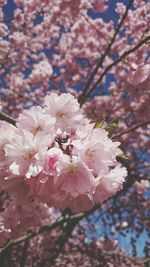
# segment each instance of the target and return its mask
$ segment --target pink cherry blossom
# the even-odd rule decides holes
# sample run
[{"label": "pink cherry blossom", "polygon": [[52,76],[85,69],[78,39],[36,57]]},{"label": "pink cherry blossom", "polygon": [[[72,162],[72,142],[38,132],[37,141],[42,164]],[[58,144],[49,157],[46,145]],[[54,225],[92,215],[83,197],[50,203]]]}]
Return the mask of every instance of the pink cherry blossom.
[{"label": "pink cherry blossom", "polygon": [[[51,145],[52,140],[50,135],[44,135],[39,134],[34,137],[32,133],[23,130],[19,132],[18,132],[13,141],[8,144],[6,144],[4,150],[5,150],[6,162],[9,162],[11,171],[15,174],[25,175],[27,177],[34,176],[41,172],[42,168],[42,164],[43,160],[41,155],[46,152],[49,145]],[[13,165],[11,164],[15,163],[18,168],[19,169],[14,171]]]},{"label": "pink cherry blossom", "polygon": [[49,96],[47,96],[45,97],[45,101],[46,109],[45,107],[46,114],[48,114],[55,118],[56,120],[56,129],[59,128],[67,131],[73,129],[79,123],[82,118],[82,116],[80,112],[79,111],[79,105],[76,99],[70,94],[63,94],[59,96],[55,93],[53,93]]},{"label": "pink cherry blossom", "polygon": [[51,77],[53,72],[51,65],[47,60],[44,60],[34,65],[32,73],[30,74],[29,78],[34,84],[38,83],[37,84],[43,81],[43,79],[46,79]]},{"label": "pink cherry blossom", "polygon": [[130,83],[134,85],[135,86],[137,86],[142,83],[146,81],[150,76],[150,66],[148,63],[147,65],[141,66],[135,66],[135,70],[131,72],[130,79]]},{"label": "pink cherry blossom", "polygon": [[91,193],[95,191],[96,181],[87,166],[81,160],[76,157],[74,157],[70,160],[69,158],[62,162],[60,163],[64,166],[63,167],[58,177],[56,177],[56,184],[61,190],[71,194],[71,195],[75,197],[81,194]]},{"label": "pink cherry blossom", "polygon": [[120,165],[117,166],[108,173],[110,174],[108,174],[102,178],[100,178],[99,184],[97,187],[96,191],[94,195],[94,200],[97,202],[102,202],[113,195],[118,191],[122,189],[123,183],[125,180],[126,175],[127,177],[127,172],[125,168],[124,167],[120,167]]},{"label": "pink cherry blossom", "polygon": [[109,166],[111,166],[114,164],[115,158],[119,151],[117,148],[118,147],[120,143],[118,142],[113,142],[108,138],[107,133],[104,129],[92,129],[89,136],[87,136],[87,138],[83,143],[78,141],[74,141],[73,143],[77,154],[79,154],[81,158],[88,166],[93,172],[94,175],[102,175],[107,174],[109,170]]},{"label": "pink cherry blossom", "polygon": [[60,196],[59,194],[59,199],[56,194],[53,196],[53,200],[52,202],[55,207],[62,210],[66,208],[70,208],[74,213],[76,213],[88,210],[92,208],[94,204],[93,198],[89,195],[83,194],[78,195],[80,196],[74,197],[73,196],[68,194],[66,197],[66,194],[63,192],[62,191]]},{"label": "pink cherry blossom", "polygon": [[[13,141],[16,135],[16,128],[12,125],[7,124],[9,123],[3,122],[1,120],[0,125],[0,133],[1,131],[0,138],[0,165],[3,165],[4,164],[5,156],[5,151],[4,149],[6,144],[8,144],[12,141]],[[7,131],[7,136],[6,134]]]},{"label": "pink cherry blossom", "polygon": [[34,106],[29,110],[25,110],[20,114],[18,119],[17,122],[17,127],[21,129],[24,129],[29,131],[35,135],[39,132],[42,131],[45,133],[48,133],[53,135],[55,120],[55,118],[53,118],[49,115],[48,114],[44,114],[43,110],[40,106],[34,107]]}]

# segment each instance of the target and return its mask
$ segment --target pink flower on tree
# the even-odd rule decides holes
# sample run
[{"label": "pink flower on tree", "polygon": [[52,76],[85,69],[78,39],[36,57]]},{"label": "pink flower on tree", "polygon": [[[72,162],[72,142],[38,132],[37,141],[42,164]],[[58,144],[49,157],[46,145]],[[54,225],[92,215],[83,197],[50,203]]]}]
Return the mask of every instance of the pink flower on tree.
[{"label": "pink flower on tree", "polygon": [[53,72],[51,64],[47,61],[49,60],[44,60],[34,65],[33,70],[29,77],[30,80],[35,84],[37,84],[43,81],[43,79],[49,79],[51,76]]},{"label": "pink flower on tree", "polygon": [[52,94],[45,97],[45,112],[50,115],[56,119],[56,123],[55,125],[56,129],[60,128],[61,130],[66,131],[72,131],[70,130],[76,128],[79,123],[80,125],[80,120],[82,119],[82,115],[79,108],[79,105],[76,99],[70,94],[69,93],[65,94],[65,93],[60,95],[60,96],[55,93],[52,93]]},{"label": "pink flower on tree", "polygon": [[95,202],[101,202],[101,203],[105,200],[109,198],[115,194],[116,192],[121,190],[123,185],[123,182],[125,182],[125,177],[127,176],[127,172],[126,168],[122,167],[119,165],[117,165],[114,169],[110,170],[110,172],[102,178],[100,176],[99,184],[97,187],[96,191],[94,195],[94,198]]},{"label": "pink flower on tree", "polygon": [[92,194],[95,190],[95,189],[97,182],[92,173],[80,158],[73,156],[72,158],[66,157],[61,163],[61,168],[60,173],[56,178],[56,186],[60,187],[60,190],[64,191],[68,194],[70,194],[74,197],[76,197],[81,194],[88,194],[86,193]]},{"label": "pink flower on tree", "polygon": [[130,77],[130,83],[135,86],[137,86],[142,83],[146,81],[149,77],[150,79],[150,65],[148,64],[141,66],[139,66],[135,64],[131,67],[134,68],[134,71],[131,72]]},{"label": "pink flower on tree", "polygon": [[[1,177],[1,185],[6,190],[18,201],[25,203],[30,200],[36,199],[41,203],[45,203],[51,207],[70,208],[75,212],[88,209],[96,203],[104,201],[121,189],[124,179],[127,174],[126,169],[118,165],[116,158],[120,153],[119,142],[114,142],[109,138],[106,130],[101,128],[95,128],[94,122],[92,123],[82,115],[78,102],[72,95],[68,93],[60,95],[53,93],[45,98],[45,105],[43,108],[38,106],[22,112],[19,117],[15,127],[6,123],[2,123],[0,142],[1,153],[0,164],[2,176]],[[80,204],[82,199],[82,207]]]},{"label": "pink flower on tree", "polygon": [[54,130],[54,126],[55,122],[56,121],[54,117],[52,118],[49,114],[45,114],[43,110],[40,106],[34,107],[34,106],[29,110],[24,110],[19,116],[17,122],[17,127],[21,129],[24,129],[30,131],[31,133],[35,135],[39,132],[42,132],[53,135]]},{"label": "pink flower on tree", "polygon": [[[43,158],[48,148],[51,144],[52,140],[50,135],[46,135],[40,134],[40,133],[35,136],[31,133],[27,131],[23,130],[19,130],[18,132],[12,141],[8,144],[6,144],[4,149],[5,151],[5,156],[6,160],[5,160],[7,164],[10,164],[9,169],[13,172],[11,173],[16,174],[23,175],[28,178],[32,176],[33,175],[34,176],[41,172],[43,168],[42,163],[43,165]],[[16,167],[15,169],[14,167],[14,162]]]}]

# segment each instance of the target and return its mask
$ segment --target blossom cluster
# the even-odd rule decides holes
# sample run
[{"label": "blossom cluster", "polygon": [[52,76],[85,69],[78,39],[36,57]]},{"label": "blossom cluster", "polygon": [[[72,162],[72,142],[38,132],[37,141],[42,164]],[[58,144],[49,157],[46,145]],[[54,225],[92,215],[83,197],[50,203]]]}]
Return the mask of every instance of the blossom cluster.
[{"label": "blossom cluster", "polygon": [[55,93],[45,96],[45,102],[43,107],[35,106],[28,110],[24,110],[19,116],[16,127],[1,121],[0,150],[1,186],[20,203],[37,200],[40,202],[45,203],[50,207],[61,208],[59,209],[69,208],[74,212],[90,209],[95,203],[102,202],[107,199],[121,189],[127,172],[125,168],[120,166],[115,157],[120,154],[119,142],[114,142],[109,138],[106,130],[101,128],[95,128],[95,124],[90,122],[81,112],[78,102],[71,94],[67,93],[59,95]]},{"label": "blossom cluster", "polygon": [[53,217],[53,210],[52,208],[48,208],[46,204],[40,203],[36,200],[31,202],[31,201],[26,202],[22,204],[20,204],[15,200],[14,200],[10,202],[9,207],[5,209],[1,214],[0,212],[0,247],[3,247],[8,240],[16,238],[24,234],[32,227],[39,227],[43,225],[47,224],[55,218],[55,214]]}]

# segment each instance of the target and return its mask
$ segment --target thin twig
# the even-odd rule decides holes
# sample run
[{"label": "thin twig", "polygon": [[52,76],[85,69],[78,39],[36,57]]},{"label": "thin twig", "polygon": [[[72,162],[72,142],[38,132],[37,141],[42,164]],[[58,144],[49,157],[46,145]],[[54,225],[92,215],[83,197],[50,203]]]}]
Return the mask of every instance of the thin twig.
[{"label": "thin twig", "polygon": [[85,96],[85,93],[83,97],[82,98],[82,102],[80,99],[80,105],[82,106],[84,103],[86,99],[96,87],[97,86],[98,86],[103,79],[104,77],[110,69],[116,65],[123,60],[123,59],[131,54],[141,47],[142,45],[148,43],[150,40],[150,36],[147,36],[146,38],[141,41],[136,45],[128,50],[122,53],[122,55],[116,60],[106,67],[105,69],[98,80],[95,83],[92,87],[86,94]]},{"label": "thin twig", "polygon": [[0,120],[5,121],[15,126],[16,122],[16,120],[10,116],[2,112],[0,112]]},{"label": "thin twig", "polygon": [[[7,244],[4,247],[0,248],[0,253],[1,253],[8,248],[14,245],[21,243],[34,237],[45,232],[50,231],[56,228],[61,226],[68,221],[68,218],[64,218],[57,221],[52,224],[47,225],[43,226],[37,230],[28,232],[27,234],[18,238],[13,240],[9,240]],[[79,213],[77,214],[73,214],[73,215],[69,217],[69,221],[76,221],[80,220],[81,217],[82,219],[83,213]]]},{"label": "thin twig", "polygon": [[95,68],[91,74],[83,91],[79,97],[79,103],[82,103],[83,101],[83,100],[88,92],[88,91],[93,80],[98,71],[99,68],[103,63],[106,57],[109,53],[113,44],[115,41],[116,37],[118,34],[123,24],[125,19],[126,19],[128,12],[133,3],[134,0],[130,0],[126,8],[126,10],[115,31],[113,36],[104,53],[100,58],[98,61],[98,62]]},{"label": "thin twig", "polygon": [[123,135],[127,134],[134,131],[139,128],[143,126],[145,126],[149,124],[150,124],[150,120],[142,122],[141,122],[137,124],[134,126],[133,126],[127,130],[124,131],[113,136],[112,139],[116,139],[122,136]]}]

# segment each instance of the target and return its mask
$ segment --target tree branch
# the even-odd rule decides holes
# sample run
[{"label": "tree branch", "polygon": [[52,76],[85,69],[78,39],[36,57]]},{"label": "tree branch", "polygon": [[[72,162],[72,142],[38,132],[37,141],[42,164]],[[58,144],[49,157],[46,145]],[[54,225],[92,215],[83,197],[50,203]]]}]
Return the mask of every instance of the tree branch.
[{"label": "tree branch", "polygon": [[13,240],[9,240],[7,244],[4,247],[0,248],[0,254],[8,248],[14,245],[21,243],[34,237],[45,232],[50,231],[54,229],[63,226],[69,219],[70,223],[72,220],[73,222],[77,221],[81,219],[83,215],[83,213],[77,213],[79,214],[74,214],[68,218],[59,219],[55,222],[52,224],[47,225],[43,226],[37,230],[33,231],[30,231],[25,235]]},{"label": "tree branch", "polygon": [[0,120],[5,121],[15,126],[16,122],[16,120],[10,116],[2,112],[0,112]]},{"label": "tree branch", "polygon": [[116,139],[120,137],[121,137],[121,136],[136,130],[137,129],[143,126],[145,126],[149,124],[150,124],[150,120],[142,122],[141,122],[130,128],[129,129],[117,134],[112,137],[112,139]]},{"label": "tree branch", "polygon": [[79,103],[83,103],[83,100],[88,92],[88,91],[93,80],[95,76],[96,75],[99,68],[103,63],[106,57],[109,53],[114,42],[123,24],[125,19],[126,19],[128,12],[134,1],[135,0],[130,0],[126,8],[126,10],[119,23],[113,36],[104,53],[100,58],[98,61],[98,62],[95,68],[91,74],[83,91],[79,97]]},{"label": "tree branch", "polygon": [[27,255],[28,250],[27,252],[29,244],[30,240],[28,240],[30,239],[26,240],[23,247],[23,251],[20,261],[20,267],[25,267]]},{"label": "tree branch", "polygon": [[82,96],[82,100],[80,97],[80,105],[82,106],[84,103],[86,99],[91,93],[95,88],[103,79],[104,77],[110,69],[116,65],[120,62],[126,57],[134,52],[144,44],[148,43],[150,40],[150,36],[148,36],[145,38],[136,45],[130,49],[124,52],[123,53],[119,58],[105,68],[105,69],[98,80],[95,83],[92,87],[87,93]]}]

